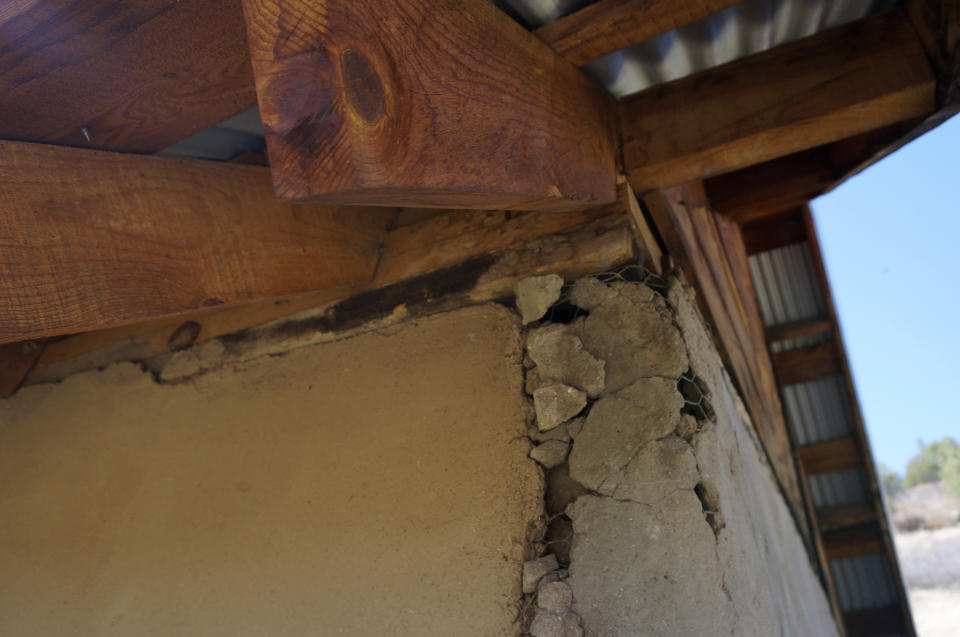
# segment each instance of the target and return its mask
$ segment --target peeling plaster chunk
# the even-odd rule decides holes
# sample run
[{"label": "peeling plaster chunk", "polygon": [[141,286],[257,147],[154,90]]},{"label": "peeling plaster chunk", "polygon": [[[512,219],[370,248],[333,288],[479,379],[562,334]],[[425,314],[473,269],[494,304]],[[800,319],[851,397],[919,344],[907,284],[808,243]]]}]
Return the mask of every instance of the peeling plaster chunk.
[{"label": "peeling plaster chunk", "polygon": [[584,634],[580,624],[580,618],[570,610],[557,611],[553,610],[540,610],[534,618],[529,630],[531,637],[580,637]]},{"label": "peeling plaster chunk", "polygon": [[534,390],[533,396],[538,428],[542,431],[550,430],[575,416],[585,407],[587,400],[586,393],[573,387],[558,383],[554,383]]},{"label": "peeling plaster chunk", "polygon": [[625,471],[622,480],[612,496],[619,500],[628,500],[641,503],[656,504],[673,497],[680,491],[693,491],[699,477],[695,456],[687,443],[677,438],[668,438],[649,443],[641,448],[630,462]]},{"label": "peeling plaster chunk", "polygon": [[535,363],[539,378],[546,380],[552,380],[581,389],[591,397],[596,397],[604,390],[605,362],[584,350],[582,340],[574,335],[569,327],[563,324],[552,324],[529,332],[527,339],[527,351]]},{"label": "peeling plaster chunk", "polygon": [[557,301],[560,296],[563,284],[563,278],[556,274],[528,277],[517,282],[514,286],[516,298],[516,305],[521,314],[523,323],[527,324],[538,320],[544,316],[549,308]]},{"label": "peeling plaster chunk", "polygon": [[541,581],[537,593],[537,602],[540,609],[563,611],[569,608],[572,604],[572,591],[566,582],[559,581],[549,582]]},{"label": "peeling plaster chunk", "polygon": [[530,457],[547,469],[550,469],[561,464],[566,460],[568,447],[568,443],[560,440],[548,440],[530,450]]},{"label": "peeling plaster chunk", "polygon": [[575,421],[571,421],[542,433],[537,427],[533,426],[528,428],[528,437],[532,440],[538,443],[555,440],[567,442],[571,439],[568,429],[569,425]]},{"label": "peeling plaster chunk", "polygon": [[541,578],[548,573],[557,570],[559,566],[557,559],[552,553],[534,560],[527,561],[523,564],[522,581],[522,590],[525,595],[536,591]]},{"label": "peeling plaster chunk", "polygon": [[620,282],[607,285],[595,279],[588,278],[577,281],[571,293],[571,301],[591,313],[584,320],[571,323],[572,330],[580,337],[585,349],[606,362],[606,391],[616,391],[643,377],[658,376],[677,378],[688,368],[686,350],[680,332],[673,323],[671,314],[664,301],[651,290],[640,283]]},{"label": "peeling plaster chunk", "polygon": [[[595,496],[582,496],[567,509],[575,527],[569,579],[565,580],[573,590],[573,609],[582,619],[582,625],[588,635],[729,635],[732,614],[724,590],[714,535],[703,519],[700,502],[692,491],[679,493],[663,506],[656,507]],[[690,600],[690,604],[678,603],[679,599]]]},{"label": "peeling plaster chunk", "polygon": [[675,430],[680,420],[683,400],[673,380],[661,378],[641,379],[613,395],[605,396],[593,405],[570,453],[570,476],[590,489],[606,495],[612,495],[623,476],[629,462],[642,445],[666,436]]}]

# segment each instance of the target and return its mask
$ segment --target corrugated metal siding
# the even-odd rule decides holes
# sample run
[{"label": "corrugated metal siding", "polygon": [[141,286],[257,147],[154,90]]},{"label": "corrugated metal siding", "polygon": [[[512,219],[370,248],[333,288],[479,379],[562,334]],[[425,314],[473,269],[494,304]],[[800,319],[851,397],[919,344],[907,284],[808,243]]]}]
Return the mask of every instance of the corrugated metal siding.
[{"label": "corrugated metal siding", "polygon": [[825,298],[819,286],[808,243],[804,242],[752,255],[748,259],[750,269],[757,292],[761,315],[766,327],[825,316],[826,312]]},{"label": "corrugated metal siding", "polygon": [[788,423],[793,431],[798,444],[803,445],[826,441],[854,434],[854,421],[849,399],[845,391],[842,377],[830,377],[780,387]]},{"label": "corrugated metal siding", "polygon": [[872,497],[866,473],[862,467],[847,470],[808,476],[808,485],[813,503],[816,508],[830,506],[854,504],[862,504],[872,502]]},{"label": "corrugated metal siding", "polygon": [[[584,70],[591,75],[614,96],[619,97],[817,33],[892,7],[895,0],[749,0],[698,21],[663,34],[643,43],[621,50],[585,66]],[[497,0],[495,4],[508,6],[530,27],[540,26],[592,3],[581,0]]]},{"label": "corrugated metal siding", "polygon": [[841,609],[845,612],[881,608],[895,605],[899,603],[893,576],[885,555],[878,554],[837,559],[830,562],[830,569],[833,576]]}]

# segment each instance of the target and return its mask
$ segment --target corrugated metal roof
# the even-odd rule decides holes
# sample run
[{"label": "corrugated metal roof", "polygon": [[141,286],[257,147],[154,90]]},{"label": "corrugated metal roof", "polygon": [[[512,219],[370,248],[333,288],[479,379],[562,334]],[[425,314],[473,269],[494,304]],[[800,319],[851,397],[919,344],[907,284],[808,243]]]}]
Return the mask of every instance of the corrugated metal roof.
[{"label": "corrugated metal roof", "polygon": [[[613,95],[618,97],[786,43],[891,7],[896,0],[748,0],[740,4],[632,47],[615,52],[582,68]],[[236,119],[260,121],[258,109],[252,109],[164,150],[161,154],[226,160],[247,151],[263,152],[262,130],[235,129]],[[527,28],[534,28],[591,4],[597,0],[490,0]]]},{"label": "corrugated metal roof", "polygon": [[[833,576],[841,609],[845,612],[882,608],[899,604],[895,582],[887,558],[884,554],[877,554],[838,559],[830,561],[830,569]],[[864,586],[863,582],[869,582],[871,586]]]},{"label": "corrugated metal roof", "polygon": [[808,476],[808,485],[814,506],[818,508],[829,506],[869,503],[873,501],[866,473],[862,467],[841,471]]},{"label": "corrugated metal roof", "polygon": [[783,403],[788,423],[793,431],[798,444],[803,445],[826,441],[854,434],[854,423],[852,409],[843,385],[843,379],[837,376],[788,385],[781,387]]},{"label": "corrugated metal roof", "polygon": [[[584,70],[616,97],[622,96],[820,32],[889,8],[896,3],[892,0],[748,0],[742,3],[656,37],[646,42],[621,50],[585,66]],[[537,27],[593,3],[580,0],[499,0],[496,4],[509,6],[530,27]]]},{"label": "corrugated metal roof", "polygon": [[826,305],[824,295],[820,289],[808,243],[802,242],[749,256],[749,266],[757,292],[761,316],[766,327],[826,316]]}]

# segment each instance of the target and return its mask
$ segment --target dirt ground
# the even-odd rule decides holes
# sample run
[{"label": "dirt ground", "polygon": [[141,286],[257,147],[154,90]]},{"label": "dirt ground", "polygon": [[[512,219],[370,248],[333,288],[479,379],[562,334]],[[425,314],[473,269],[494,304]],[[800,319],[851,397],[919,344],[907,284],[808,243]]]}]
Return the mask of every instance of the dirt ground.
[{"label": "dirt ground", "polygon": [[919,520],[927,528],[906,532],[895,532],[894,539],[914,618],[919,637],[956,637],[960,623],[960,524],[942,525],[956,520],[955,502],[940,495],[936,485],[919,485],[895,497],[893,505],[894,521]]}]

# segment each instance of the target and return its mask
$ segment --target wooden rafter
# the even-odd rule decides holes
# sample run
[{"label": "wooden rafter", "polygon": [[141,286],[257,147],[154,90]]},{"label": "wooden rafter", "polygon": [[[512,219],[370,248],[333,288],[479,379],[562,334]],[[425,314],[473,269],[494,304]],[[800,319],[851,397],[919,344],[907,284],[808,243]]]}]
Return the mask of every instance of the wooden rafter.
[{"label": "wooden rafter", "polygon": [[635,190],[642,192],[721,174],[930,113],[934,110],[935,79],[922,46],[902,10],[880,14],[637,93],[619,102],[624,151],[624,167]]},{"label": "wooden rafter", "polygon": [[400,4],[363,0],[288,1],[244,0],[255,78],[276,193],[282,200],[470,208],[569,209],[611,202],[615,200],[615,110],[612,98],[582,73],[486,0],[435,3],[424,0],[408,0]]},{"label": "wooden rafter", "polygon": [[840,369],[839,356],[834,342],[830,341],[818,345],[793,349],[773,354],[773,363],[779,383],[783,386],[840,375]]},{"label": "wooden rafter", "polygon": [[551,22],[535,30],[536,35],[549,45],[559,54],[575,65],[580,66],[621,49],[640,43],[670,30],[690,23],[738,3],[743,0],[601,0],[567,16]]},{"label": "wooden rafter", "polygon": [[26,0],[0,11],[0,138],[35,141],[82,147],[154,153],[256,104],[248,50],[243,31],[242,13],[237,0],[146,0],[135,2],[104,0],[61,2]]},{"label": "wooden rafter", "polygon": [[356,208],[298,207],[276,201],[270,188],[268,168],[124,154],[12,142],[0,142],[0,172],[4,174],[3,213],[0,217],[0,343],[99,328],[205,307],[355,285],[370,280],[377,265],[379,248],[385,235],[386,214]]}]

